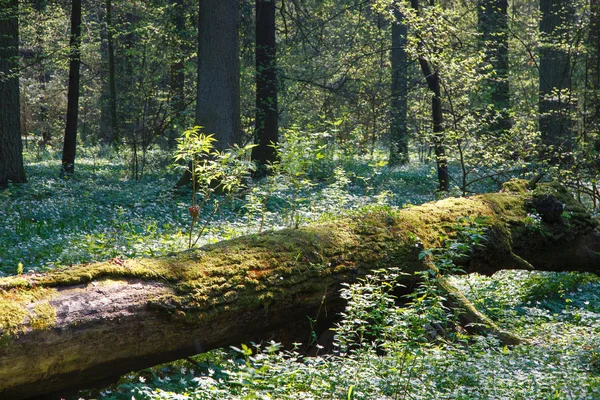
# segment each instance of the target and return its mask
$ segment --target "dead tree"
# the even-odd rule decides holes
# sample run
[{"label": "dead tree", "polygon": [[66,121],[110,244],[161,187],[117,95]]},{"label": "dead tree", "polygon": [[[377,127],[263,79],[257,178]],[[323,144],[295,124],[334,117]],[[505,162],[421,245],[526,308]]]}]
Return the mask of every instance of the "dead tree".
[{"label": "dead tree", "polygon": [[[401,210],[370,209],[329,222],[257,235],[250,235],[162,258],[119,260],[76,266],[41,274],[28,274],[0,279],[0,398],[13,400],[64,394],[75,387],[91,386],[131,371],[212,349],[245,342],[273,339],[281,342],[306,341],[309,335],[307,316],[326,324],[343,309],[344,303],[339,296],[340,283],[355,281],[376,268],[398,267],[407,273],[404,284],[408,286],[418,284],[418,271],[433,269],[452,303],[463,309],[466,322],[478,322],[506,343],[518,343],[520,339],[497,328],[444,279],[431,257],[418,257],[423,250],[444,247],[443,239],[456,237],[461,225],[474,220],[484,221],[487,241],[458,261],[466,272],[490,274],[502,269],[535,269],[557,271],[581,271],[597,273],[600,268],[600,239],[594,219],[559,185],[545,184],[530,192],[523,181],[509,181],[502,192],[464,198],[453,198]],[[527,216],[536,212],[542,220],[533,229]]]}]

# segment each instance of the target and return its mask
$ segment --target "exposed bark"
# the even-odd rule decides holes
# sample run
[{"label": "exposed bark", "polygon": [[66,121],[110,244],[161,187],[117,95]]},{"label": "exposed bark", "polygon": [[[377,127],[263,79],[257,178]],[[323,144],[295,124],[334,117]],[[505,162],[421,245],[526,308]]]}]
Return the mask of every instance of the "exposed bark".
[{"label": "exposed bark", "polygon": [[[486,328],[506,343],[519,343],[518,337],[500,331],[443,278],[429,257],[419,260],[421,250],[441,247],[440,237],[455,237],[465,217],[486,217],[487,241],[467,258],[460,260],[466,271],[491,274],[501,269],[519,268],[600,272],[600,240],[594,220],[558,185],[542,185],[533,192],[527,191],[525,181],[510,181],[503,192],[465,198],[454,198],[401,210],[374,210],[329,222],[306,227],[243,237],[160,259],[113,260],[109,262],[77,266],[40,275],[26,275],[0,279],[0,398],[17,400],[50,393],[63,394],[71,387],[85,386],[141,368],[219,347],[247,342],[273,339],[281,342],[306,341],[310,333],[306,316],[319,320],[333,318],[345,305],[339,297],[340,283],[354,281],[374,269],[397,267],[408,273],[404,282],[409,287],[419,282],[415,272],[431,269],[438,274],[440,286],[448,291],[450,302],[464,309],[467,321],[487,324]],[[535,208],[543,220],[539,227],[531,230],[525,217]]]},{"label": "exposed bark", "polygon": [[72,0],[71,19],[70,53],[67,113],[66,120],[66,124],[63,147],[62,162],[62,172],[70,173],[74,173],[76,150],[79,103],[80,75],[81,16],[81,0]]},{"label": "exposed bark", "polygon": [[20,115],[21,111],[19,85],[19,60],[18,55],[19,37],[18,4],[17,0],[0,0],[0,100],[2,104],[0,108],[0,188],[7,186],[9,182],[21,183],[26,181],[25,173],[22,156],[21,127]]},{"label": "exposed bark", "polygon": [[255,130],[255,142],[257,146],[252,149],[252,158],[259,166],[259,173],[264,173],[265,166],[276,161],[276,151],[274,146],[278,143],[278,116],[277,87],[275,13],[275,0],[256,0],[255,4],[256,10],[256,42],[255,46],[256,62],[256,107]]},{"label": "exposed bark", "polygon": [[404,17],[398,9],[394,9],[394,16],[395,20],[392,24],[392,38],[391,61],[392,76],[391,99],[390,154],[390,165],[401,165],[409,162],[408,145],[407,114],[408,79],[406,46],[407,40],[407,27],[404,21]]}]

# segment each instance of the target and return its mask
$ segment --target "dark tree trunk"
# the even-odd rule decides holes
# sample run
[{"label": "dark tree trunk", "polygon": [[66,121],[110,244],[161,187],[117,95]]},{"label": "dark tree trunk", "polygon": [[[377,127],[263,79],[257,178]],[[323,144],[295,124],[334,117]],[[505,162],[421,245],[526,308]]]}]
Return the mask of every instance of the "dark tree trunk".
[{"label": "dark tree trunk", "polygon": [[584,118],[584,124],[586,135],[585,139],[586,141],[591,137],[599,139],[598,135],[600,131],[600,0],[590,0],[590,23],[587,43],[586,66],[586,98]]},{"label": "dark tree trunk", "polygon": [[[0,398],[16,400],[52,393],[51,399],[63,397],[69,388],[89,385],[138,369],[224,346],[271,339],[285,343],[306,342],[311,332],[306,316],[318,321],[329,320],[343,310],[344,302],[339,296],[340,283],[351,283],[375,269],[401,267],[406,274],[402,283],[413,288],[424,270],[432,272],[452,304],[464,309],[465,321],[476,323],[480,331],[493,333],[506,343],[518,344],[519,338],[500,330],[453,288],[428,257],[419,257],[421,250],[444,247],[443,238],[456,239],[461,225],[485,216],[486,241],[469,255],[459,259],[466,272],[490,274],[502,269],[529,269],[600,272],[600,240],[594,219],[559,185],[541,185],[533,192],[527,191],[525,181],[510,181],[502,192],[466,198],[454,198],[401,210],[378,210],[305,227],[242,237],[164,258],[120,260],[76,266],[43,274],[25,275],[0,279]],[[543,217],[538,230],[528,228],[527,217],[533,208]],[[572,215],[568,221],[560,216],[563,211]]]},{"label": "dark tree trunk", "polygon": [[409,161],[408,146],[407,111],[407,94],[408,83],[406,46],[407,38],[407,27],[404,22],[404,18],[400,11],[395,8],[394,13],[395,20],[392,24],[392,39],[391,60],[392,78],[391,97],[390,155],[390,165],[400,165],[405,164]]},{"label": "dark tree trunk", "polygon": [[437,71],[430,76],[435,88],[433,91],[432,102],[433,136],[437,167],[438,185],[438,190],[446,192],[449,190],[449,180],[448,161],[445,153],[443,119],[442,102],[441,98],[439,76]]},{"label": "dark tree trunk", "polygon": [[484,99],[485,105],[492,105],[491,115],[489,115],[490,125],[489,131],[494,134],[501,134],[509,130],[511,126],[508,110],[510,106],[510,99],[508,75],[509,71],[508,42],[508,0],[479,0],[478,26],[481,37],[481,43],[485,56],[484,62],[492,66],[492,73],[486,81],[484,91]]},{"label": "dark tree trunk", "polygon": [[574,104],[571,95],[572,84],[571,79],[571,60],[569,52],[564,47],[569,45],[568,25],[573,19],[574,11],[572,3],[568,0],[540,0],[540,30],[544,37],[544,43],[540,49],[539,78],[539,122],[544,154],[546,158],[552,162],[556,162],[569,159],[573,144],[572,132],[573,128],[572,112]]},{"label": "dark tree trunk", "polygon": [[25,171],[23,166],[22,151],[20,111],[19,70],[19,35],[18,0],[0,0],[0,100],[2,104],[0,108],[0,187],[6,187],[9,182],[16,183],[21,183],[26,181]]},{"label": "dark tree trunk", "polygon": [[110,132],[109,134],[110,140],[114,145],[118,147],[120,143],[120,137],[118,128],[117,109],[116,79],[115,64],[115,48],[113,30],[113,17],[112,0],[106,0],[106,21],[108,62],[108,66],[109,108]]},{"label": "dark tree trunk", "polygon": [[[198,34],[198,71],[197,94],[195,124],[204,128],[203,132],[207,134],[213,134],[216,140],[215,149],[222,151],[241,141],[240,95],[239,28],[239,2],[235,0],[223,0],[219,1],[199,0]],[[174,187],[180,187],[190,183],[192,177],[188,167]]]},{"label": "dark tree trunk", "polygon": [[222,150],[229,148],[232,144],[239,144],[241,139],[240,98],[239,36],[238,32],[239,18],[239,5],[237,0],[221,0],[217,1],[199,0],[198,38],[198,76],[196,114],[196,123],[204,128],[204,132],[215,135],[217,149]]},{"label": "dark tree trunk", "polygon": [[252,159],[259,165],[259,173],[264,171],[266,165],[276,160],[276,150],[274,146],[278,143],[278,114],[277,91],[276,48],[275,23],[275,0],[256,0],[255,4],[256,10],[256,40],[255,44],[256,64],[256,107],[255,130],[255,142],[257,146],[252,149]]},{"label": "dark tree trunk", "polygon": [[34,8],[38,11],[45,11],[45,8],[46,10],[48,0],[33,0],[32,3]]},{"label": "dark tree trunk", "polygon": [[[436,158],[438,182],[438,191],[443,191],[447,192],[449,189],[449,180],[448,161],[445,153],[444,140],[443,115],[441,93],[439,72],[436,70],[434,71],[427,60],[423,55],[418,55],[419,63],[423,74],[429,89],[432,93],[432,110],[433,132],[433,141]],[[412,7],[418,12],[419,8],[418,0],[411,0]],[[433,6],[433,0],[429,1]]]},{"label": "dark tree trunk", "polygon": [[67,112],[62,159],[62,171],[68,173],[74,173],[76,150],[79,100],[80,62],[81,26],[81,0],[72,0],[71,21],[70,53]]},{"label": "dark tree trunk", "polygon": [[[38,120],[39,132],[41,139],[40,146],[44,147],[50,144],[52,139],[51,130],[49,124],[46,85],[48,83],[49,75],[45,70],[43,48],[44,37],[46,33],[45,28],[43,24],[38,24],[35,29],[36,48],[35,53],[36,66],[38,74],[38,81],[40,90],[39,107],[39,122]],[[45,12],[47,7],[47,0],[34,0],[33,5],[34,9],[40,13]]]},{"label": "dark tree trunk", "polygon": [[173,53],[170,70],[171,107],[173,111],[174,128],[170,129],[168,139],[171,149],[175,144],[175,140],[182,129],[182,117],[185,110],[185,96],[184,92],[185,84],[184,59],[185,23],[185,9],[183,0],[170,0],[171,7],[171,18],[175,32],[174,31],[175,42],[173,46]]}]

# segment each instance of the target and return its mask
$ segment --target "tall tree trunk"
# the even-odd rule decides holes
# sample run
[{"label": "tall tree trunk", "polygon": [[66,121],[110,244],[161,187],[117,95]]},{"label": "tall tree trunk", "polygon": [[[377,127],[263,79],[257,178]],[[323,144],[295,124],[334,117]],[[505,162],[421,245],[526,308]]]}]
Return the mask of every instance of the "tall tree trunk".
[{"label": "tall tree trunk", "polygon": [[571,79],[571,60],[569,52],[564,48],[569,45],[568,24],[572,21],[574,13],[573,6],[569,0],[540,0],[540,10],[541,14],[540,27],[544,42],[540,49],[539,78],[539,121],[542,143],[544,147],[545,157],[552,162],[569,159],[573,144],[572,132],[573,128],[572,116],[573,102],[571,95],[572,84]]},{"label": "tall tree trunk", "polygon": [[[593,138],[600,140],[599,133],[600,135],[600,0],[590,0],[590,17],[589,30],[587,42],[586,65],[586,97],[584,119],[584,124],[586,135],[591,134]],[[586,141],[590,138],[586,137]]]},{"label": "tall tree trunk", "polygon": [[[433,93],[432,98],[432,109],[433,131],[434,148],[436,157],[438,184],[438,191],[448,192],[449,188],[449,179],[448,162],[445,150],[444,141],[445,137],[443,125],[443,114],[440,87],[439,74],[437,71],[433,73],[430,72],[427,80],[430,81],[430,87]],[[422,65],[423,71],[427,71],[427,68]]]},{"label": "tall tree trunk", "polygon": [[486,105],[492,105],[492,112],[490,116],[490,133],[500,134],[507,131],[512,127],[508,112],[510,105],[509,83],[508,78],[509,69],[508,46],[508,0],[479,0],[478,26],[481,37],[481,43],[485,56],[485,62],[492,66],[492,71],[485,83],[484,94],[484,101]]},{"label": "tall tree trunk", "polygon": [[71,21],[70,53],[67,113],[62,160],[62,171],[68,173],[74,173],[76,150],[79,101],[80,63],[81,23],[81,0],[72,0]]},{"label": "tall tree trunk", "polygon": [[0,108],[0,187],[6,187],[9,182],[21,183],[26,181],[25,171],[23,166],[20,116],[21,112],[19,84],[19,33],[18,0],[0,0],[0,100],[2,104]]},{"label": "tall tree trunk", "polygon": [[[196,110],[195,121],[196,125],[201,126],[206,134],[213,134],[216,141],[215,148],[221,151],[241,142],[239,34],[239,2],[235,0],[223,0],[219,1],[199,0],[198,32],[198,73]],[[189,165],[174,187],[180,187],[191,183],[191,161]]]},{"label": "tall tree trunk", "polygon": [[[559,185],[544,185],[529,193],[523,181],[511,181],[502,192],[464,198],[454,198],[401,210],[374,210],[300,228],[243,237],[207,246],[199,250],[157,259],[120,260],[76,266],[43,274],[25,275],[0,279],[0,398],[16,400],[54,392],[50,399],[65,397],[67,388],[88,385],[138,369],[216,348],[252,341],[273,340],[285,343],[306,342],[311,332],[306,317],[329,324],[345,306],[338,293],[342,283],[352,283],[374,269],[401,268],[404,273],[402,284],[413,288],[427,270],[447,294],[449,301],[464,312],[463,324],[470,321],[476,330],[494,334],[507,344],[520,342],[515,336],[501,331],[453,288],[428,257],[420,257],[420,251],[444,247],[444,238],[457,239],[462,227],[479,219],[484,224],[487,240],[469,254],[458,258],[465,271],[491,274],[502,269],[538,269],[542,270],[600,272],[600,239],[591,216]],[[539,231],[528,227],[527,216],[534,208],[542,217]],[[572,216],[568,221],[559,216],[563,210]]]},{"label": "tall tree trunk", "polygon": [[112,0],[106,0],[106,21],[108,61],[108,74],[109,100],[110,140],[114,145],[118,147],[120,143],[120,137],[118,128],[117,109],[116,79],[115,64],[115,51],[114,36]]},{"label": "tall tree trunk", "polygon": [[[39,102],[39,122],[38,120],[39,132],[41,139],[40,146],[44,147],[50,144],[52,137],[51,130],[49,124],[46,86],[48,82],[49,75],[45,69],[44,61],[43,46],[45,33],[45,28],[43,24],[38,24],[35,28],[36,53],[34,57],[36,61],[36,66],[38,74],[38,80],[40,92]],[[34,9],[40,14],[46,12],[47,4],[47,0],[34,0],[33,5]]]},{"label": "tall tree trunk", "polygon": [[259,166],[259,173],[264,170],[266,164],[276,161],[276,151],[274,147],[278,142],[278,113],[277,90],[276,52],[275,17],[275,0],[256,0],[255,4],[256,20],[256,40],[255,44],[256,66],[256,107],[255,130],[255,142],[257,146],[252,149],[252,158]]},{"label": "tall tree trunk", "polygon": [[408,82],[406,45],[407,39],[407,27],[404,22],[404,17],[398,9],[394,9],[394,16],[395,20],[392,24],[392,38],[391,61],[392,78],[391,97],[391,113],[390,140],[391,144],[390,151],[390,165],[400,165],[409,162],[408,145],[407,114],[407,94]]},{"label": "tall tree trunk", "polygon": [[[444,140],[445,138],[443,124],[443,115],[441,94],[440,79],[438,71],[431,68],[430,64],[422,54],[418,56],[420,66],[424,77],[432,94],[432,110],[433,132],[433,141],[436,158],[438,183],[438,191],[443,191],[447,192],[449,189],[449,180],[448,161],[445,153]],[[411,0],[411,6],[419,13],[419,5],[418,0]],[[430,5],[434,5],[434,0],[430,0]]]},{"label": "tall tree trunk", "polygon": [[196,124],[203,126],[206,133],[213,134],[217,140],[216,149],[223,150],[241,141],[240,102],[240,73],[238,24],[239,26],[239,0],[199,0],[198,36],[198,74],[196,116]]},{"label": "tall tree trunk", "polygon": [[171,19],[175,32],[174,31],[175,42],[173,46],[173,54],[170,69],[171,106],[173,113],[174,127],[169,129],[168,136],[169,147],[171,148],[175,145],[175,141],[181,128],[183,114],[185,110],[185,96],[184,92],[185,84],[184,61],[185,21],[185,15],[184,0],[170,0],[171,10]]}]

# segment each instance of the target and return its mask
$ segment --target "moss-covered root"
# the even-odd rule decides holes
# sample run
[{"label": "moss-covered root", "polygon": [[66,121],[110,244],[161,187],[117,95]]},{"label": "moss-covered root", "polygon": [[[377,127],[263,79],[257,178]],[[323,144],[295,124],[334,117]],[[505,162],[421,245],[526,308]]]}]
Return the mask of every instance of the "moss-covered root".
[{"label": "moss-covered root", "polygon": [[442,275],[437,277],[439,287],[443,292],[447,294],[451,307],[460,309],[460,318],[467,330],[473,333],[492,335],[496,337],[505,345],[516,345],[528,342],[521,338],[510,332],[501,329],[485,315],[475,308],[472,302],[467,299],[464,294],[453,285]]},{"label": "moss-covered root", "polygon": [[504,345],[516,345],[526,343],[527,341],[510,332],[503,330],[489,318],[477,309],[471,301],[467,299],[465,295],[442,275],[431,259],[425,257],[424,262],[425,266],[436,272],[436,280],[439,288],[447,297],[450,307],[460,311],[460,318],[462,323],[469,332],[496,336]]}]

